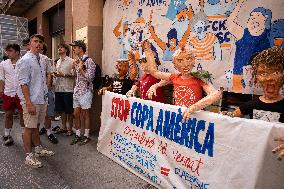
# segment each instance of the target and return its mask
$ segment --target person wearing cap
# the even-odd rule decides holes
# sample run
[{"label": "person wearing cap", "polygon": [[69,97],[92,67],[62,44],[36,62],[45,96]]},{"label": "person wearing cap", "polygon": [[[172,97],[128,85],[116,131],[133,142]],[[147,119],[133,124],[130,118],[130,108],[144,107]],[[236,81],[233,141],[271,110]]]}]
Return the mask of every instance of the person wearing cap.
[{"label": "person wearing cap", "polygon": [[40,59],[40,53],[43,45],[44,37],[39,34],[35,34],[30,37],[30,44],[29,42],[30,49],[19,61],[19,62],[16,66],[18,81],[20,86],[18,92],[17,92],[20,99],[23,110],[23,116],[25,128],[24,130],[23,137],[24,147],[26,154],[25,164],[30,166],[36,168],[42,167],[42,163],[36,158],[32,151],[32,145],[36,146],[35,147],[35,154],[39,156],[50,156],[54,155],[54,152],[45,149],[41,146],[38,127],[38,123],[44,124],[46,111],[46,95],[48,91],[47,87],[46,76],[46,66]]},{"label": "person wearing cap", "polygon": [[[117,73],[114,77],[112,83],[111,81],[111,85],[107,87],[103,87],[103,88],[99,90],[98,95],[104,95],[105,93],[105,91],[111,91],[115,93],[126,95],[126,94],[131,88],[134,83],[135,79],[137,75],[137,67],[135,63],[135,55],[131,52],[129,52],[128,55],[128,59],[118,59],[117,61],[116,70],[117,68]],[[128,77],[129,67],[129,61],[132,66],[130,72]]]},{"label": "person wearing cap", "polygon": [[[86,44],[81,40],[77,40],[70,44],[74,53],[77,58],[73,63],[72,68],[76,72],[75,86],[73,96],[73,100],[74,116],[76,133],[71,143],[73,145],[79,142],[80,145],[84,145],[90,141],[89,135],[90,127],[90,113],[89,111],[91,107],[93,94],[93,86],[92,82],[95,76],[95,72],[96,66],[93,60],[86,55]],[[80,128],[81,130],[81,116],[82,114],[82,119],[84,123],[84,127],[85,133],[81,138]]]}]

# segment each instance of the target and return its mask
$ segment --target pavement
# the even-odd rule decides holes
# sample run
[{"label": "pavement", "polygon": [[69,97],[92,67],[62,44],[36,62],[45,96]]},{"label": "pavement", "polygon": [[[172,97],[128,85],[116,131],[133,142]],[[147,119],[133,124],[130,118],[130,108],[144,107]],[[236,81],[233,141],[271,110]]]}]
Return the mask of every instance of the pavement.
[{"label": "pavement", "polygon": [[[153,189],[155,188],[143,180],[128,171],[119,165],[97,151],[97,140],[98,136],[91,136],[91,142],[83,146],[76,145],[70,146],[71,137],[60,135],[56,135],[59,141],[59,144],[51,144],[48,140],[46,135],[41,136],[41,141],[44,147],[54,151],[56,154],[52,157],[44,157],[40,158],[44,166],[43,168],[35,169],[29,167],[24,164],[25,155],[23,149],[23,145],[21,135],[21,131],[17,117],[15,116],[12,134],[14,141],[14,145],[7,147],[3,145],[2,138],[0,142],[0,189],[74,189],[146,189]],[[0,114],[0,133],[1,139],[4,131],[4,118],[3,114]],[[59,124],[59,122],[53,122],[53,124]]]}]

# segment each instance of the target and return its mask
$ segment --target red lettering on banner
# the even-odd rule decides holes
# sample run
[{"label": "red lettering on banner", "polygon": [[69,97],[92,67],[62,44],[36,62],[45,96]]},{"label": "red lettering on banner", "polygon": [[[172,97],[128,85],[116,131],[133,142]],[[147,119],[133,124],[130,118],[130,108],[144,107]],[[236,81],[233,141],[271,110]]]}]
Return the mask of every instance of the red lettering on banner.
[{"label": "red lettering on banner", "polygon": [[119,98],[115,98],[115,96],[112,100],[112,106],[111,113],[111,117],[114,117],[116,119],[117,117],[122,121],[126,122],[127,119],[129,114],[130,108],[130,104],[128,100],[121,99]]},{"label": "red lettering on banner", "polygon": [[191,172],[195,173],[199,176],[200,176],[199,171],[200,166],[203,164],[202,160],[200,157],[199,160],[195,160],[189,157],[187,157],[183,155],[177,151],[173,151],[174,159],[177,163],[182,163],[180,164],[187,168],[191,170]]},{"label": "red lettering on banner", "polygon": [[160,144],[158,148],[158,152],[162,153],[160,154],[165,154],[166,156],[167,146],[168,146],[166,142],[160,141]]},{"label": "red lettering on banner", "polygon": [[130,138],[130,140],[133,140],[134,139],[142,145],[146,147],[151,148],[155,145],[155,138],[153,138],[147,137],[145,132],[141,133],[143,134],[138,133],[135,129],[132,129],[128,126],[126,126],[124,130],[124,134],[128,135]]}]

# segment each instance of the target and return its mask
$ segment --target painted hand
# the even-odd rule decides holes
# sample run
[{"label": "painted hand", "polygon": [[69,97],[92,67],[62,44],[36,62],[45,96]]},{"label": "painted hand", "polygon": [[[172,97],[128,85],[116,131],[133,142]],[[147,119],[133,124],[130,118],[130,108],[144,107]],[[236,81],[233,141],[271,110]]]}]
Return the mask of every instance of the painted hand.
[{"label": "painted hand", "polygon": [[[283,157],[284,159],[284,143],[283,143],[279,145],[271,151],[274,153],[280,152],[279,153],[278,158],[276,158],[280,161]],[[275,137],[274,141],[284,142],[284,136],[276,138]]]},{"label": "painted hand", "polygon": [[184,111],[182,115],[183,119],[182,118],[182,122],[183,124],[186,120],[187,123],[192,113],[194,112],[190,106],[189,108],[188,108]]},{"label": "painted hand", "polygon": [[130,64],[135,64],[135,56],[133,52],[131,51],[128,52],[128,57]]},{"label": "painted hand", "polygon": [[107,90],[107,87],[105,87],[101,88],[98,92],[98,95],[104,95]]},{"label": "painted hand", "polygon": [[221,113],[222,115],[226,115],[231,117],[235,117],[234,112],[222,111]]},{"label": "painted hand", "polygon": [[156,93],[157,89],[156,85],[153,85],[148,89],[147,94],[148,99],[151,99],[152,100],[155,95],[156,97]]},{"label": "painted hand", "polygon": [[129,90],[126,94],[127,97],[135,97],[136,91],[131,89],[132,90]]}]

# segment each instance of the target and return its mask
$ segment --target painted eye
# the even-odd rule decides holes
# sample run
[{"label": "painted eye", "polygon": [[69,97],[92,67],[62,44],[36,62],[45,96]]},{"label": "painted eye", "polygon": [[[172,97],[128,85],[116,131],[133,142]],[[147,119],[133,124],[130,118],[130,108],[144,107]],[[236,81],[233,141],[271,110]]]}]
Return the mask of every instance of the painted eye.
[{"label": "painted eye", "polygon": [[281,73],[279,71],[275,71],[274,74],[275,75],[279,75]]},{"label": "painted eye", "polygon": [[266,73],[259,73],[258,75],[262,77],[265,77],[266,75]]}]

